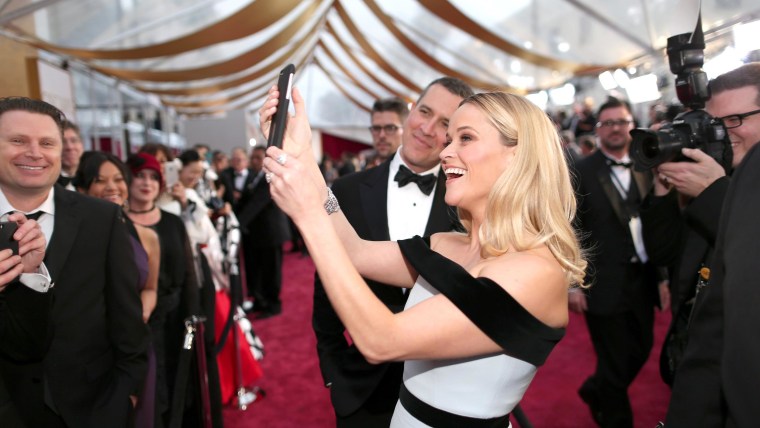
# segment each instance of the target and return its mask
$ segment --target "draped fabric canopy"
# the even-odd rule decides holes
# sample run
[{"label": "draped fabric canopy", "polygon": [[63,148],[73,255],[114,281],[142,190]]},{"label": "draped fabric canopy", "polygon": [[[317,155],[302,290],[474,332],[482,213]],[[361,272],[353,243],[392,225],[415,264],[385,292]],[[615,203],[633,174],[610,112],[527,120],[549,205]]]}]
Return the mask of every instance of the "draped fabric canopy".
[{"label": "draped fabric canopy", "polygon": [[[141,92],[155,95],[161,103],[184,115],[207,115],[259,105],[280,69],[289,62],[297,65],[297,84],[306,95],[313,123],[366,126],[366,113],[376,98],[397,95],[412,102],[428,82],[443,75],[457,76],[478,89],[498,89],[522,93],[555,87],[580,76],[595,76],[601,71],[634,65],[645,71],[662,62],[667,36],[692,30],[697,20],[698,0],[249,0],[0,0],[0,33],[122,81]],[[702,17],[708,44],[733,24],[759,18],[760,2],[753,0],[703,0]]]}]

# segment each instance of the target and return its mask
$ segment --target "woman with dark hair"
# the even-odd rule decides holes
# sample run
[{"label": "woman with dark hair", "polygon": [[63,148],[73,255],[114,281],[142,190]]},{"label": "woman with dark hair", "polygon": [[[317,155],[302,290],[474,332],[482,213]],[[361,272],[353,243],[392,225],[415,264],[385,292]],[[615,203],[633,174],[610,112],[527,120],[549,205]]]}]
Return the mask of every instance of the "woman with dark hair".
[{"label": "woman with dark hair", "polygon": [[198,282],[193,267],[193,257],[186,229],[182,220],[177,216],[158,208],[156,202],[163,187],[163,182],[161,166],[154,156],[144,153],[139,153],[127,159],[127,165],[132,173],[132,179],[129,189],[127,215],[136,224],[150,228],[158,234],[161,251],[161,258],[159,274],[158,305],[149,323],[153,336],[158,363],[156,401],[157,425],[162,426],[169,426],[171,417],[170,408],[174,394],[175,378],[185,331],[184,320],[189,316],[199,314]]},{"label": "woman with dark hair", "polygon": [[[129,171],[121,160],[110,153],[91,151],[83,154],[72,183],[80,193],[107,200],[123,207],[128,199],[128,188],[131,178]],[[156,306],[160,257],[160,248],[157,234],[153,230],[134,224],[125,216],[125,223],[129,232],[139,277],[139,287],[143,310],[143,321],[147,323]],[[155,415],[156,356],[152,346],[148,354],[148,374],[136,408],[135,423],[137,427],[153,427]]]}]

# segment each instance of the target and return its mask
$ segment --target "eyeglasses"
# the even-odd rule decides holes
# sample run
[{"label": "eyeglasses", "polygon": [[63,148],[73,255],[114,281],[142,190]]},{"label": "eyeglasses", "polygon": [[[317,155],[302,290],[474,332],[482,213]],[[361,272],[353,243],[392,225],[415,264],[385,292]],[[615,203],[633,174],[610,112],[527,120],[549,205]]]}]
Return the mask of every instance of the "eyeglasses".
[{"label": "eyeglasses", "polygon": [[627,126],[633,123],[633,121],[631,120],[619,119],[621,120],[607,120],[602,122],[598,122],[596,125],[597,128],[608,127],[620,126],[623,127]]},{"label": "eyeglasses", "polygon": [[381,131],[383,131],[387,134],[391,134],[396,132],[400,127],[394,124],[388,124],[386,125],[373,125],[368,128],[370,132],[374,134],[379,135]]},{"label": "eyeglasses", "polygon": [[760,113],[760,109],[752,111],[746,113],[729,115],[720,118],[718,119],[722,120],[726,129],[731,129],[736,128],[742,125],[744,119],[750,116]]}]

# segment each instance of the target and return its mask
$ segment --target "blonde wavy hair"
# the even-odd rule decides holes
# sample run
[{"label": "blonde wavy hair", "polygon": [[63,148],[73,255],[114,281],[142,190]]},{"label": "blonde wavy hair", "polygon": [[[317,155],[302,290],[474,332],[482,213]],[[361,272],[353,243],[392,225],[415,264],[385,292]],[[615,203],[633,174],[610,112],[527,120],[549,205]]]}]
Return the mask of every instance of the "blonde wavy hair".
[{"label": "blonde wavy hair", "polygon": [[[489,194],[484,220],[478,235],[482,248],[481,256],[485,257],[502,255],[510,249],[517,251],[525,251],[540,245],[546,245],[565,271],[568,284],[582,286],[587,263],[572,224],[576,209],[576,200],[567,163],[557,130],[546,114],[527,99],[516,95],[498,92],[476,94],[463,100],[460,105],[470,104],[481,110],[500,134],[503,143],[507,146],[517,146],[514,159],[497,180]],[[459,215],[467,233],[471,233],[471,215],[460,208]]]}]

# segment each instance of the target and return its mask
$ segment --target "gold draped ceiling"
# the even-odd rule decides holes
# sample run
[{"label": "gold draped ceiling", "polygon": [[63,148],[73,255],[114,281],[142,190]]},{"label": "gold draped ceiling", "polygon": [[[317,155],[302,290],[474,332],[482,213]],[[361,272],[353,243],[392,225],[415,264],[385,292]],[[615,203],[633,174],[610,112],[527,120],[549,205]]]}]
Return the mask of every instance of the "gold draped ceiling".
[{"label": "gold draped ceiling", "polygon": [[[240,102],[264,95],[280,68],[288,62],[297,62],[300,68],[312,63],[322,70],[344,96],[364,110],[370,108],[351,93],[357,89],[374,98],[395,95],[410,100],[409,93],[421,93],[422,86],[393,66],[394,59],[381,51],[371,36],[362,31],[362,23],[355,20],[347,10],[348,0],[255,0],[229,16],[190,34],[160,43],[128,49],[79,49],[49,43],[12,25],[4,26],[21,40],[35,47],[78,60],[106,75],[128,82],[141,91],[158,95],[164,104],[175,108],[178,112],[193,115],[214,113],[240,107]],[[501,38],[465,15],[450,2],[438,0],[419,0],[420,5],[434,15],[482,42],[528,63],[554,70],[582,74],[603,69],[597,66],[566,61],[542,55]],[[293,19],[269,38],[256,46],[229,59],[197,67],[154,70],[108,65],[109,62],[150,58],[169,59],[185,53],[248,37],[289,19]],[[363,0],[365,5],[388,32],[417,59],[438,73],[457,77],[477,88],[525,91],[513,88],[490,72],[467,64],[468,73],[461,72],[438,59],[400,29],[397,21],[384,11],[375,0]],[[391,85],[377,76],[372,68],[381,70],[395,82]],[[293,18],[292,12],[303,3],[309,3]],[[365,83],[369,80],[377,87],[388,93],[382,94]],[[309,46],[312,52],[299,52],[303,46]],[[335,23],[340,24],[344,36],[336,30]],[[309,36],[315,36],[316,42],[308,43]],[[253,84],[263,78],[263,83]]]}]

